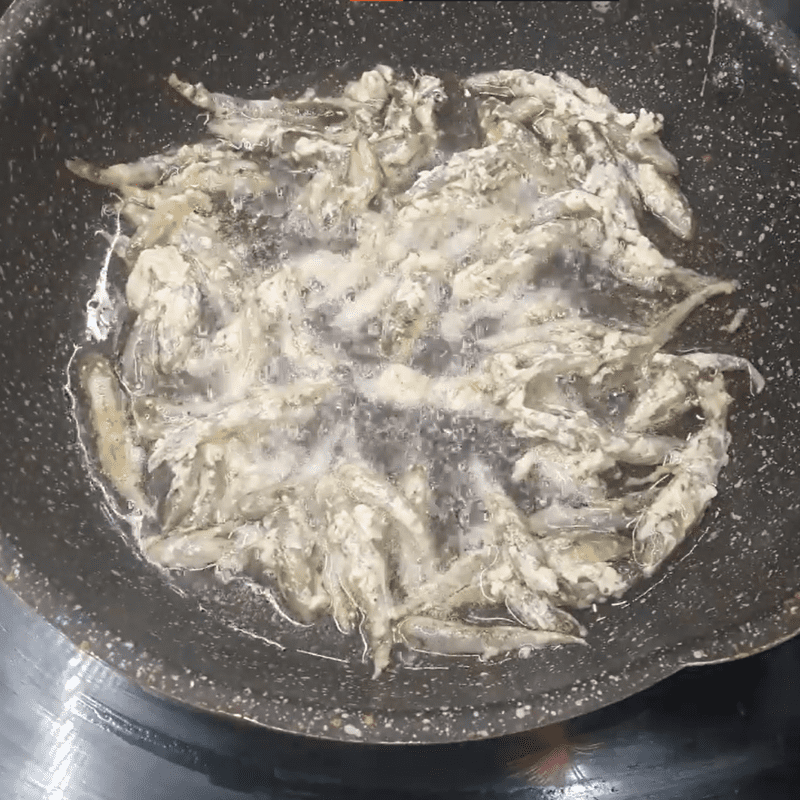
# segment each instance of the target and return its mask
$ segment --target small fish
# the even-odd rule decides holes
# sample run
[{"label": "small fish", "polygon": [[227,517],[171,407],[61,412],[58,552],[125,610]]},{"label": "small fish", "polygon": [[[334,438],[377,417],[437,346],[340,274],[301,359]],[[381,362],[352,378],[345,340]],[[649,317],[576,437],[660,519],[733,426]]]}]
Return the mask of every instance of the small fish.
[{"label": "small fish", "polygon": [[346,635],[354,631],[357,625],[359,612],[355,602],[348,593],[342,582],[342,576],[346,574],[349,568],[348,562],[339,545],[330,541],[330,536],[323,541],[324,562],[321,585],[328,595],[331,603],[331,615],[339,632]]},{"label": "small fish", "polygon": [[232,526],[227,525],[181,533],[174,533],[165,537],[153,537],[142,542],[142,549],[146,556],[161,565],[170,568],[179,568],[193,570],[204,569],[219,562],[232,547],[232,543],[228,536]]},{"label": "small fish", "polygon": [[462,605],[492,603],[500,603],[499,597],[488,597],[482,594],[480,576],[498,553],[488,548],[480,551],[472,551],[459,555],[439,571],[434,571],[430,578],[420,585],[403,600],[396,605],[394,611],[394,618],[398,619],[423,612],[427,614],[446,613],[454,610]]},{"label": "small fish", "polygon": [[504,584],[503,591],[506,606],[514,618],[531,629],[576,635],[585,635],[578,622],[567,612],[557,607],[549,596],[541,592],[534,592],[521,582],[512,580]]},{"label": "small fish", "polygon": [[482,626],[421,616],[410,616],[401,621],[396,628],[400,639],[413,649],[441,655],[473,655],[488,659],[503,653],[529,648],[533,649],[560,644],[586,644],[581,638],[552,631],[531,630],[520,626],[504,625]]},{"label": "small fish", "polygon": [[216,574],[225,582],[250,570],[256,564],[262,573],[272,575],[276,572],[277,555],[279,547],[278,530],[268,522],[261,522],[240,524],[229,534],[230,547],[220,555],[214,565]]},{"label": "small fish", "polygon": [[303,507],[303,497],[284,498],[282,507],[272,522],[280,527],[280,545],[278,549],[275,572],[283,597],[292,613],[303,623],[310,623],[330,606],[330,599],[317,580],[318,570],[322,568],[319,560],[320,552],[316,545],[318,537]]},{"label": "small fish", "polygon": [[428,517],[419,506],[412,503],[395,486],[372,471],[355,464],[344,464],[337,469],[337,477],[341,480],[344,491],[359,502],[371,507],[380,509],[387,515],[392,527],[397,529],[393,537],[400,543],[397,552],[401,562],[401,577],[405,591],[414,592],[417,586],[431,575],[436,568],[438,561],[435,545],[428,526]]},{"label": "small fish", "polygon": [[132,163],[117,164],[106,168],[99,167],[77,158],[66,160],[66,167],[76,175],[94,183],[117,189],[124,189],[128,187],[135,187],[141,189],[154,187],[159,182],[171,163],[171,159],[162,155],[154,155]]},{"label": "small fish", "polygon": [[699,407],[705,418],[705,423],[699,432],[690,437],[684,448],[678,452],[673,478],[659,493],[653,502],[642,514],[636,525],[634,554],[645,575],[651,575],[657,567],[685,537],[688,531],[700,519],[709,503],[717,494],[716,488],[719,472],[728,460],[727,452],[730,436],[725,427],[728,407],[732,399],[725,390],[723,377],[719,374],[710,379],[698,381],[697,387]]},{"label": "small fish", "polygon": [[245,398],[228,403],[218,403],[213,411],[201,417],[194,417],[187,415],[170,429],[169,433],[158,441],[149,456],[148,467],[151,471],[167,460],[180,460],[192,457],[201,444],[212,439],[220,441],[245,429],[252,435],[280,423],[301,422],[311,417],[314,411],[312,403],[321,399],[335,387],[331,380],[315,381],[299,381],[288,387],[261,386]]},{"label": "small fish", "polygon": [[703,370],[736,371],[744,371],[748,374],[753,392],[760,393],[764,388],[767,382],[750,361],[744,358],[728,354],[690,353],[683,356],[683,358]]},{"label": "small fish", "polygon": [[694,220],[686,199],[672,180],[664,176],[651,164],[639,164],[634,170],[635,180],[644,205],[676,235],[680,238],[686,240],[690,239],[694,230]]},{"label": "small fish", "polygon": [[79,369],[81,385],[88,398],[97,454],[100,468],[120,495],[138,510],[148,512],[152,507],[142,490],[142,482],[144,463],[144,451],[135,444],[130,426],[128,400],[108,359],[97,354],[89,354],[82,359]]},{"label": "small fish", "polygon": [[[337,473],[317,485],[317,498],[325,510],[327,522],[327,537],[330,542],[328,567],[333,574],[326,578],[328,584],[336,582],[351,604],[361,612],[363,620],[362,634],[371,653],[376,677],[388,666],[392,641],[391,622],[394,616],[394,600],[389,588],[388,564],[382,547],[385,531],[380,508],[359,502],[352,490],[358,481],[346,481]],[[344,622],[349,624],[351,617],[344,606]],[[331,595],[332,601],[336,602],[336,595]]]}]

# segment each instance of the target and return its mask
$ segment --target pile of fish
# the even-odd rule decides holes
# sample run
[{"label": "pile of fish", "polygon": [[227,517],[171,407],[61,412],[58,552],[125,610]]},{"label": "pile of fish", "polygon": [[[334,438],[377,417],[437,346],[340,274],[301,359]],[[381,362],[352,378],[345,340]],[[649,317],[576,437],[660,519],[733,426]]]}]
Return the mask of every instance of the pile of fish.
[{"label": "pile of fish", "polygon": [[90,351],[80,365],[98,467],[115,491],[145,520],[140,547],[149,559],[169,569],[214,569],[222,581],[249,579],[271,587],[287,617],[308,625],[329,614],[343,634],[360,630],[380,674],[395,643],[433,653],[491,655],[554,644],[581,643],[585,634],[568,610],[622,594],[640,575],[649,575],[683,539],[711,501],[727,450],[725,370],[748,370],[756,390],[764,383],[749,361],[729,355],[663,352],[678,327],[699,305],[737,286],[683,268],[661,253],[639,227],[643,215],[654,216],[680,238],[692,236],[692,214],[676,183],[677,164],[658,139],[662,119],[645,111],[623,114],[602,94],[561,73],[553,77],[517,70],[476,75],[458,83],[419,73],[404,79],[382,65],[344,86],[340,96],[242,100],[170,78],[170,86],[207,114],[208,139],[128,164],[100,168],[78,160],[67,162],[73,173],[114,189],[120,225],[111,246],[127,267],[124,297],[115,298],[106,263],[88,312],[89,335],[117,343],[115,359]]}]

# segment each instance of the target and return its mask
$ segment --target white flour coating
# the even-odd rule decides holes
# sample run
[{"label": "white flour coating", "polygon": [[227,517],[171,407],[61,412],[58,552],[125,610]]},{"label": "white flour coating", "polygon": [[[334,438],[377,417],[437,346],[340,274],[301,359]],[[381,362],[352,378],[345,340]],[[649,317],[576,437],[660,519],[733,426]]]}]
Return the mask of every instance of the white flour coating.
[{"label": "white flour coating", "polygon": [[[755,389],[764,381],[745,359],[713,354],[672,355],[660,351],[689,314],[713,296],[733,292],[736,284],[699,275],[666,258],[640,230],[639,216],[650,212],[680,238],[692,236],[692,214],[675,181],[677,163],[657,139],[662,119],[648,112],[622,113],[602,94],[561,73],[554,78],[518,70],[470,76],[450,98],[439,78],[419,74],[406,81],[382,65],[346,86],[340,96],[319,98],[310,90],[297,100],[244,101],[169,78],[174,89],[209,114],[210,140],[104,170],[79,161],[68,162],[74,173],[115,189],[127,233],[117,232],[113,245],[129,267],[125,294],[129,316],[115,364],[92,354],[82,368],[100,467],[115,488],[145,516],[143,553],[166,568],[214,569],[223,581],[245,576],[277,586],[286,613],[305,624],[330,614],[341,632],[362,631],[378,673],[388,665],[394,642],[433,653],[482,655],[581,641],[583,632],[566,609],[621,595],[640,574],[650,575],[704,514],[727,456],[725,370],[749,370]],[[459,150],[445,145],[445,122],[457,103],[471,111],[477,145]],[[509,623],[498,626],[473,616],[505,606]],[[677,435],[687,414],[696,418],[693,430]]]}]

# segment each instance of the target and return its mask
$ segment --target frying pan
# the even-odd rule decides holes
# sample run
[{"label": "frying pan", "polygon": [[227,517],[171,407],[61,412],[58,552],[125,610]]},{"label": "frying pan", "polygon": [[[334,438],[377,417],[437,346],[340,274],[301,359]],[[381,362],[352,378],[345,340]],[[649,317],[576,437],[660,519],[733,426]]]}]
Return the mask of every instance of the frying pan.
[{"label": "frying pan", "polygon": [[[315,737],[378,742],[445,742],[510,733],[579,715],[627,696],[686,666],[742,657],[774,645],[800,630],[800,476],[797,471],[800,304],[800,47],[794,36],[753,1],[657,0],[609,4],[560,2],[356,3],[345,0],[126,0],[17,0],[0,22],[0,276],[0,569],[7,586],[78,645],[151,690],[196,707]],[[168,73],[238,95],[263,98],[280,87],[339,80],[378,63],[458,75],[505,67],[567,72],[605,91],[623,110],[652,109],[667,119],[663,140],[681,163],[681,183],[699,219],[699,236],[689,244],[658,242],[689,267],[741,281],[741,292],[696,314],[672,347],[697,347],[749,356],[768,378],[766,391],[753,398],[745,382],[732,376],[731,450],[715,502],[699,528],[652,579],[636,586],[623,601],[580,612],[590,646],[539,651],[530,658],[485,663],[474,659],[405,656],[406,662],[374,681],[357,639],[344,639],[326,622],[306,631],[284,627],[264,600],[241,588],[218,586],[201,572],[168,578],[137,555],[128,531],[105,510],[103,497],[88,479],[65,388],[69,358],[84,338],[85,312],[105,249],[104,190],[73,178],[64,167],[65,158],[79,157],[102,164],[129,160],[202,136],[202,119],[165,86]],[[737,308],[748,308],[743,324],[733,336],[720,330]]]}]

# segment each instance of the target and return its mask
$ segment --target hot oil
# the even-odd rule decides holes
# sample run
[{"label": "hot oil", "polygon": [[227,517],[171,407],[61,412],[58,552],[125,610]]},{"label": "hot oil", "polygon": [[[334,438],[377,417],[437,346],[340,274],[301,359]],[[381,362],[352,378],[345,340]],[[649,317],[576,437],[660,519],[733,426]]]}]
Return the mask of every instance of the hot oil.
[{"label": "hot oil", "polygon": [[[536,499],[531,488],[511,481],[511,468],[522,452],[520,441],[501,425],[480,419],[458,418],[430,408],[404,409],[370,402],[353,390],[355,378],[370,378],[388,362],[373,324],[367,323],[358,336],[345,336],[330,323],[341,305],[320,306],[308,319],[308,325],[343,354],[346,360],[336,374],[341,389],[334,400],[321,404],[313,420],[298,434],[298,441],[311,453],[344,426],[353,425],[361,456],[377,471],[395,481],[411,464],[426,464],[432,485],[431,524],[441,553],[455,555],[463,549],[462,531],[483,517],[482,505],[470,487],[467,473],[471,459],[478,455],[489,464],[506,491],[526,510],[534,510]],[[313,173],[295,168],[285,160],[263,156],[256,151],[246,157],[259,160],[276,182],[276,191],[233,207],[223,197],[214,208],[221,217],[220,233],[245,255],[249,268],[266,275],[290,259],[322,249],[346,254],[355,244],[355,238],[303,225],[290,211],[296,198]],[[430,165],[444,161],[454,152],[481,144],[475,99],[465,93],[460,81],[453,75],[444,77],[447,100],[435,110],[442,136]],[[444,338],[423,337],[411,357],[410,366],[434,377],[450,372],[459,355]],[[336,94],[358,73],[346,69],[319,76],[304,76],[293,83],[283,82],[272,95],[279,98]],[[334,454],[349,456],[341,444],[334,446]]]},{"label": "hot oil", "polygon": [[[380,316],[366,321],[357,334],[347,334],[333,323],[347,298],[317,306],[302,323],[332,347],[340,362],[333,373],[338,390],[316,407],[313,417],[301,426],[280,431],[274,442],[263,435],[263,449],[278,457],[283,440],[304,449],[308,463],[321,451],[330,451],[330,461],[316,475],[323,475],[336,464],[360,459],[396,486],[410,466],[424,465],[432,491],[427,512],[441,562],[479,547],[487,515],[470,473],[476,460],[481,462],[523,515],[535,513],[547,498],[535,480],[512,480],[513,466],[535,442],[513,435],[507,425],[472,414],[452,414],[422,402],[414,407],[371,401],[358,390],[360,381],[373,378],[392,362]],[[295,212],[297,196],[313,177],[312,171],[259,151],[246,153],[274,178],[275,189],[260,196],[235,199],[232,204],[224,194],[213,198],[222,236],[241,256],[245,276],[268,276],[303,255],[323,251],[347,255],[357,243],[357,228],[314,222]],[[644,332],[675,299],[666,292],[643,292],[615,279],[604,264],[567,245],[537,265],[527,290],[560,290],[570,312],[613,327]],[[641,377],[638,363],[625,363],[598,386],[568,372],[548,376],[547,392],[588,413],[595,423],[620,429]],[[407,357],[409,367],[431,378],[463,375],[482,362],[481,340],[508,327],[502,315],[485,314],[468,327],[461,342],[446,339],[433,328],[424,331]],[[466,94],[455,76],[445,76],[446,100],[435,110],[442,137],[427,167],[445,162],[453,152],[483,145],[475,98]],[[713,274],[719,252],[710,239],[681,244],[650,217],[641,218],[642,230],[660,249],[686,267]],[[231,609],[240,607],[240,592],[222,592],[207,570],[186,574],[182,580],[189,589],[231,599]],[[648,478],[646,470],[624,467],[605,477],[612,497],[624,494],[627,482]],[[290,368],[276,361],[260,377],[264,383],[286,387],[298,378]],[[173,475],[163,469],[147,477],[147,491],[162,503]],[[319,77],[315,88],[319,95],[338,93],[346,78],[337,73]],[[672,348],[710,344],[689,325],[670,343]],[[686,439],[700,422],[686,415],[661,432]],[[172,400],[192,399],[198,388],[182,377],[168,390]],[[297,85],[276,89],[275,97],[297,97],[311,85],[306,75]],[[212,312],[205,307],[203,335],[210,336],[218,329]],[[268,575],[254,567],[245,571],[251,577],[274,588]],[[397,586],[396,564],[391,570],[390,586]],[[530,404],[542,401],[531,391]],[[319,514],[319,508],[308,508],[309,515]],[[315,518],[316,531],[325,522]]]},{"label": "hot oil", "polygon": [[[311,454],[338,428],[352,424],[363,457],[373,469],[395,482],[411,464],[426,465],[432,490],[430,513],[431,529],[442,557],[448,559],[476,546],[481,540],[466,533],[485,522],[486,512],[474,489],[468,472],[475,457],[488,467],[502,488],[525,515],[540,508],[544,497],[534,481],[513,481],[511,475],[515,462],[526,453],[529,443],[512,434],[505,425],[476,417],[456,416],[424,405],[410,410],[368,401],[355,390],[355,377],[372,377],[387,361],[368,323],[357,337],[344,337],[329,323],[340,307],[321,308],[309,321],[317,331],[335,344],[349,360],[338,373],[340,391],[334,401],[322,404],[308,425],[296,433],[296,441]],[[233,207],[220,202],[216,209],[223,219],[219,232],[246,256],[245,262],[253,272],[266,275],[293,257],[331,245],[327,237],[299,236],[289,214],[289,206],[308,176],[299,172],[295,186],[284,162],[271,160],[281,191],[271,197]],[[612,277],[604,266],[578,251],[563,251],[537,272],[531,288],[561,288],[581,314],[607,324],[643,328],[657,313],[664,299],[658,295],[644,296]],[[479,318],[459,347],[438,336],[422,336],[411,357],[410,366],[432,377],[456,373],[470,366],[481,353],[470,349],[481,339],[503,330],[503,318]],[[602,423],[621,421],[631,400],[635,369],[628,367],[598,390],[590,389],[586,381],[569,374],[552,378]],[[163,468],[146,479],[149,492],[163,504],[172,475]],[[268,380],[287,384],[295,376],[274,374]],[[342,457],[353,456],[338,446],[335,452]],[[340,251],[348,252],[348,244],[339,242]],[[200,578],[196,576],[190,579],[194,586]]]}]

